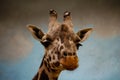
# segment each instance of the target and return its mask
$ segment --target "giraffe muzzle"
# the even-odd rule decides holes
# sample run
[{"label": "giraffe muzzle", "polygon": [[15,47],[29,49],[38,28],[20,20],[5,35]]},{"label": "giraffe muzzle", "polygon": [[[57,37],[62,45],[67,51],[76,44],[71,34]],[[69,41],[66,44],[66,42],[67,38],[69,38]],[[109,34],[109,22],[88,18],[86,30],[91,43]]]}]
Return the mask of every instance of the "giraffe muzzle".
[{"label": "giraffe muzzle", "polygon": [[63,68],[67,70],[73,70],[77,68],[78,66],[78,57],[76,56],[68,56],[64,58],[63,57],[60,61],[60,64],[62,64]]}]

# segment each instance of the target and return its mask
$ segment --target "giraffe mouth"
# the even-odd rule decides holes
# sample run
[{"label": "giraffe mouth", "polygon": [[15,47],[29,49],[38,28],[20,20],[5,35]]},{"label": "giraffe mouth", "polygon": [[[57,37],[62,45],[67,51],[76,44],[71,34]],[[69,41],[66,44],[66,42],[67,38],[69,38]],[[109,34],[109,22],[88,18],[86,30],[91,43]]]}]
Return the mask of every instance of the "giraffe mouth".
[{"label": "giraffe mouth", "polygon": [[63,68],[67,70],[73,70],[77,68],[78,66],[78,58],[76,57],[77,58],[70,57],[66,57],[68,58],[63,58],[60,60],[60,64],[62,64]]},{"label": "giraffe mouth", "polygon": [[73,70],[77,68],[78,66],[78,64],[73,66],[72,64],[68,66],[63,65],[65,66],[63,67],[67,70]]}]

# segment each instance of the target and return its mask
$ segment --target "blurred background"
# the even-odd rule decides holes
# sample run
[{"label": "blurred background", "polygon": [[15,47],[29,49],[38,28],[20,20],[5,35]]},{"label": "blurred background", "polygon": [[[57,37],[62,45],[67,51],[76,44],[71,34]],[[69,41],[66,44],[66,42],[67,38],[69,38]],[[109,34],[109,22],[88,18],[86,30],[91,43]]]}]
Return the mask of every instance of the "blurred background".
[{"label": "blurred background", "polygon": [[58,80],[120,80],[120,1],[118,0],[58,0],[25,0],[0,0],[0,80],[31,80],[36,73],[41,63],[44,53],[44,47],[30,35],[32,34],[27,30],[26,25],[30,24],[34,24],[40,28],[45,32],[47,32],[48,28],[48,17],[49,17],[48,13],[49,9],[55,9],[58,13],[59,21],[62,22],[63,20],[63,12],[67,10],[68,11],[72,12],[72,18],[75,32],[76,32],[80,29],[86,28],[88,27],[92,27],[95,29],[94,30],[90,37],[84,43],[83,41],[83,46],[79,48],[78,55],[80,60],[79,64],[80,64],[79,68],[71,72],[72,71],[63,71],[60,76]]}]

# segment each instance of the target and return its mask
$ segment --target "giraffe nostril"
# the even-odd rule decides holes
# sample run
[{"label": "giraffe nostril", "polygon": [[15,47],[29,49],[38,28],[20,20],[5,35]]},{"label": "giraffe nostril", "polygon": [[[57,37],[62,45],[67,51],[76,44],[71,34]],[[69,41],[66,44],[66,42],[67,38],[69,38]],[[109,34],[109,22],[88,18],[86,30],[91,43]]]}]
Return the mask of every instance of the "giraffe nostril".
[{"label": "giraffe nostril", "polygon": [[65,52],[62,54],[65,56],[67,56],[67,53]]},{"label": "giraffe nostril", "polygon": [[74,55],[76,55],[75,51],[73,54]]}]

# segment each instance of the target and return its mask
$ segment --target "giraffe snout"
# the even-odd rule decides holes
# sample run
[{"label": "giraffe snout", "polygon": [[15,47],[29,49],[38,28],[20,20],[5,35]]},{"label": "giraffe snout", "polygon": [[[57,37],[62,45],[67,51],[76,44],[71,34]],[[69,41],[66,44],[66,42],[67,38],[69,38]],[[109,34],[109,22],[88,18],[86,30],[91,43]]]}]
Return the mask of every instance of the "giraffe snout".
[{"label": "giraffe snout", "polygon": [[66,57],[61,59],[60,62],[63,66],[65,69],[69,70],[73,70],[77,68],[78,66],[78,57],[76,56],[66,56]]}]

